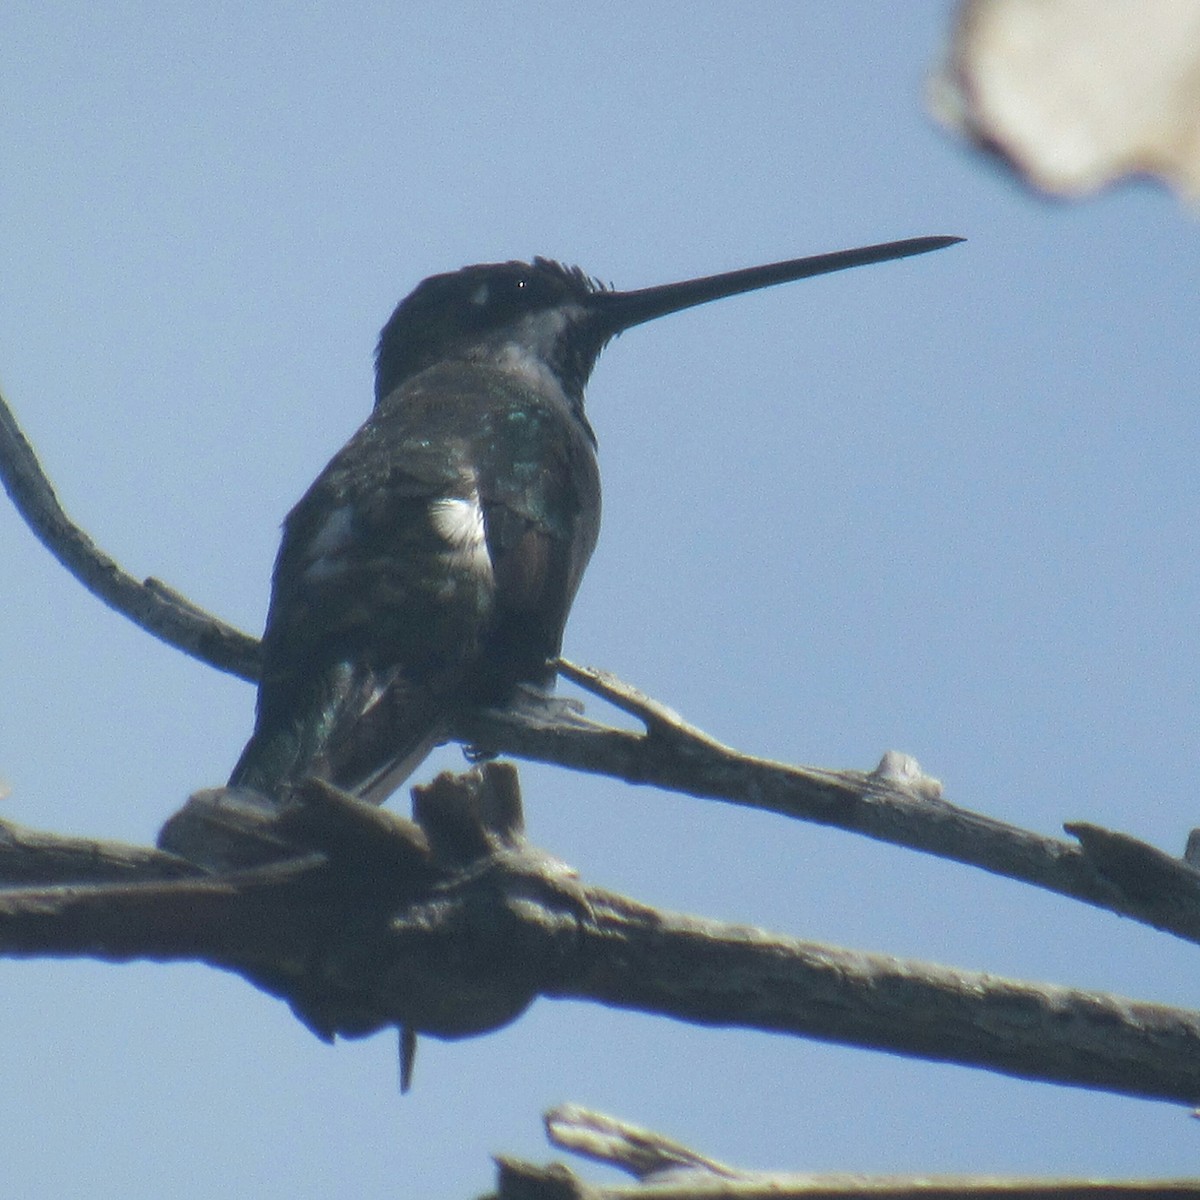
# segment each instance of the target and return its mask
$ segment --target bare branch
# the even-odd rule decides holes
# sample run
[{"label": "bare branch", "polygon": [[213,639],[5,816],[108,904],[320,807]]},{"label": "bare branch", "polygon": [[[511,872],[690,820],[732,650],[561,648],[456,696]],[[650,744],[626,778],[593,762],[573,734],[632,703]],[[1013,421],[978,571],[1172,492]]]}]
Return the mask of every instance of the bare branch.
[{"label": "bare branch", "polygon": [[[167,857],[147,855],[147,882],[79,884],[66,875],[59,885],[0,889],[0,954],[200,960],[238,973],[289,1002],[298,1017],[322,1037],[366,1035],[388,1025],[449,1038],[487,1032],[515,1019],[538,996],[582,999],[693,1022],[806,1036],[994,1070],[1017,1076],[1193,1104],[1200,1100],[1200,1013],[843,949],[651,908],[603,889],[583,885],[568,867],[523,840],[515,767],[494,763],[464,777],[444,776],[418,792],[415,823],[363,804],[320,783],[307,786],[280,812],[268,804],[227,804],[228,792],[195,796],[188,808],[207,809],[221,845],[245,839],[257,855],[290,855],[286,860],[199,878],[161,879]],[[67,845],[59,861],[83,860],[82,846]]]},{"label": "bare branch", "polygon": [[967,1176],[884,1176],[789,1174],[739,1170],[720,1164],[655,1132],[573,1105],[566,1105],[545,1114],[548,1138],[557,1146],[629,1172],[639,1180],[638,1185],[589,1185],[562,1164],[539,1166],[506,1157],[497,1158],[498,1188],[487,1200],[669,1200],[853,1200],[866,1196],[883,1200],[1109,1200],[1185,1200],[1200,1198],[1200,1182],[1193,1180],[1116,1181]]},{"label": "bare branch", "polygon": [[[1095,835],[1082,846],[1022,830],[944,801],[937,783],[907,769],[912,761],[889,755],[875,772],[833,771],[792,766],[744,754],[719,743],[659,703],[605,673],[560,662],[560,672],[645,723],[645,733],[613,728],[554,710],[552,717],[525,711],[462,714],[455,732],[460,740],[490,750],[783,814],[832,826],[974,866],[1104,908],[1191,941],[1200,941],[1200,871],[1149,846],[1138,861],[1171,865],[1150,871],[1117,870]],[[29,445],[0,397],[0,474],[12,499],[39,538],[95,594],[155,636],[224,671],[254,680],[259,670],[259,643],[207,613],[155,579],[140,582],[125,573],[65,516]],[[1117,834],[1127,848],[1141,844]]]},{"label": "bare branch", "polygon": [[100,840],[66,837],[38,832],[7,821],[0,821],[0,880],[5,884],[27,885],[60,883],[66,880],[81,883],[162,880],[194,876],[199,872],[193,864],[164,851]]},{"label": "bare branch", "polygon": [[551,1143],[561,1148],[620,1169],[642,1180],[670,1171],[693,1170],[712,1176],[733,1178],[740,1174],[736,1170],[655,1132],[574,1104],[557,1106],[543,1115],[546,1133]]},{"label": "bare branch", "polygon": [[[703,1024],[772,1030],[995,1070],[1016,1076],[1145,1095],[1143,1068],[1153,1059],[1156,1096],[1190,1101],[1185,1094],[1200,1077],[1200,1014],[1057,986],[1010,981],[997,976],[770,935],[759,930],[658,911],[588,889],[588,899],[610,947],[619,946],[618,954],[597,956],[584,974],[552,989],[548,994],[590,1000]],[[1166,1059],[1156,1058],[1169,1045]]]},{"label": "bare branch", "polygon": [[[1097,860],[1098,835],[1085,846],[1041,835],[985,816],[943,800],[938,782],[920,774],[912,760],[890,753],[874,772],[836,771],[790,765],[748,755],[724,745],[679,718],[671,710],[603,672],[560,661],[563,674],[643,721],[645,732],[619,729],[580,719],[540,722],[526,713],[489,712],[461,717],[457,732],[464,741],[527,758],[658,787],[701,798],[719,800],[823,824],[968,864],[1112,911],[1190,941],[1200,942],[1200,869],[1120,834],[1122,845],[1143,847],[1139,863],[1171,863],[1171,869],[1116,872],[1109,857]],[[1071,833],[1095,829],[1085,825],[1069,825]]]},{"label": "bare branch", "polygon": [[36,536],[77,580],[106,604],[164,642],[216,668],[252,681],[258,677],[260,658],[258,641],[204,612],[155,580],[140,581],[125,572],[70,520],[61,507],[52,486],[4,400],[0,396],[0,477],[10,498]]}]

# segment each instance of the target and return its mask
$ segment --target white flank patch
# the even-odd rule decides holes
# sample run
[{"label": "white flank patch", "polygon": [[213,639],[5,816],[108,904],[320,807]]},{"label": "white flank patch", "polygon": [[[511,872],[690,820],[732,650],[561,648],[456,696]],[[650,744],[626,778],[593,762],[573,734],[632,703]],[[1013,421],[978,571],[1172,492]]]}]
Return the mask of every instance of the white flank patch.
[{"label": "white flank patch", "polygon": [[436,533],[448,543],[456,559],[472,571],[490,575],[492,567],[486,544],[483,513],[477,496],[473,495],[469,498],[445,497],[432,501],[429,507],[431,523]]}]

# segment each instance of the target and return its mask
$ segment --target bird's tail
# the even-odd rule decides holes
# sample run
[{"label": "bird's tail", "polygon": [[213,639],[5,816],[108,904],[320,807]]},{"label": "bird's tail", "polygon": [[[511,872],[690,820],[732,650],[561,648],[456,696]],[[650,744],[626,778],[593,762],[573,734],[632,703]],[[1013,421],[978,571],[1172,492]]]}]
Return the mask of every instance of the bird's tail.
[{"label": "bird's tail", "polygon": [[316,776],[368,802],[382,803],[447,735],[448,688],[430,682],[413,683],[397,668],[381,671],[350,662],[340,662],[306,687],[291,689],[271,688],[271,694],[280,700],[265,708],[261,703],[255,730],[230,776],[229,786],[250,788],[277,799],[306,778]]}]

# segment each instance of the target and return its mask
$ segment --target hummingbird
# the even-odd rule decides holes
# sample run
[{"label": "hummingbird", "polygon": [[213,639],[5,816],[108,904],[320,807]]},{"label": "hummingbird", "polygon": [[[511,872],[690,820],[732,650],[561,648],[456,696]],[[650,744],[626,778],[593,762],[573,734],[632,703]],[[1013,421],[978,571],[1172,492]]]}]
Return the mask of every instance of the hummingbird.
[{"label": "hummingbird", "polygon": [[584,390],[602,349],[626,329],[709,301],[816,275],[937,250],[962,239],[932,236],[882,244],[629,291],[612,290],[580,271],[544,258],[469,266],[425,279],[396,307],[377,341],[374,410],[287,516],[274,569],[254,730],[229,781],[278,799],[308,776],[317,776],[370,803],[384,801],[451,732],[456,714],[476,708],[515,705],[523,694],[549,695],[569,610],[598,537],[601,503],[595,436],[584,409]]}]

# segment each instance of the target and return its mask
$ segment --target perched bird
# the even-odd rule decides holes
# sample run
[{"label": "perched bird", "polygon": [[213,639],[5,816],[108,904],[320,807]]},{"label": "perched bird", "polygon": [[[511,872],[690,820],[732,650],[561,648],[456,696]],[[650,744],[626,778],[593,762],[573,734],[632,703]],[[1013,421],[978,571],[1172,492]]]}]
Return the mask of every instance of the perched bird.
[{"label": "perched bird", "polygon": [[593,432],[584,411],[584,388],[605,343],[627,328],[706,301],[805,277],[938,249],[960,239],[922,238],[769,265],[625,293],[604,288],[578,270],[544,259],[472,266],[426,279],[394,310],[377,343],[375,409],[286,518],[264,638],[256,727],[229,781],[277,797],[308,776],[318,776],[368,801],[382,802],[450,732],[455,714],[468,707],[509,705],[520,688],[550,689],[567,615],[595,543],[600,523],[600,488]]}]

